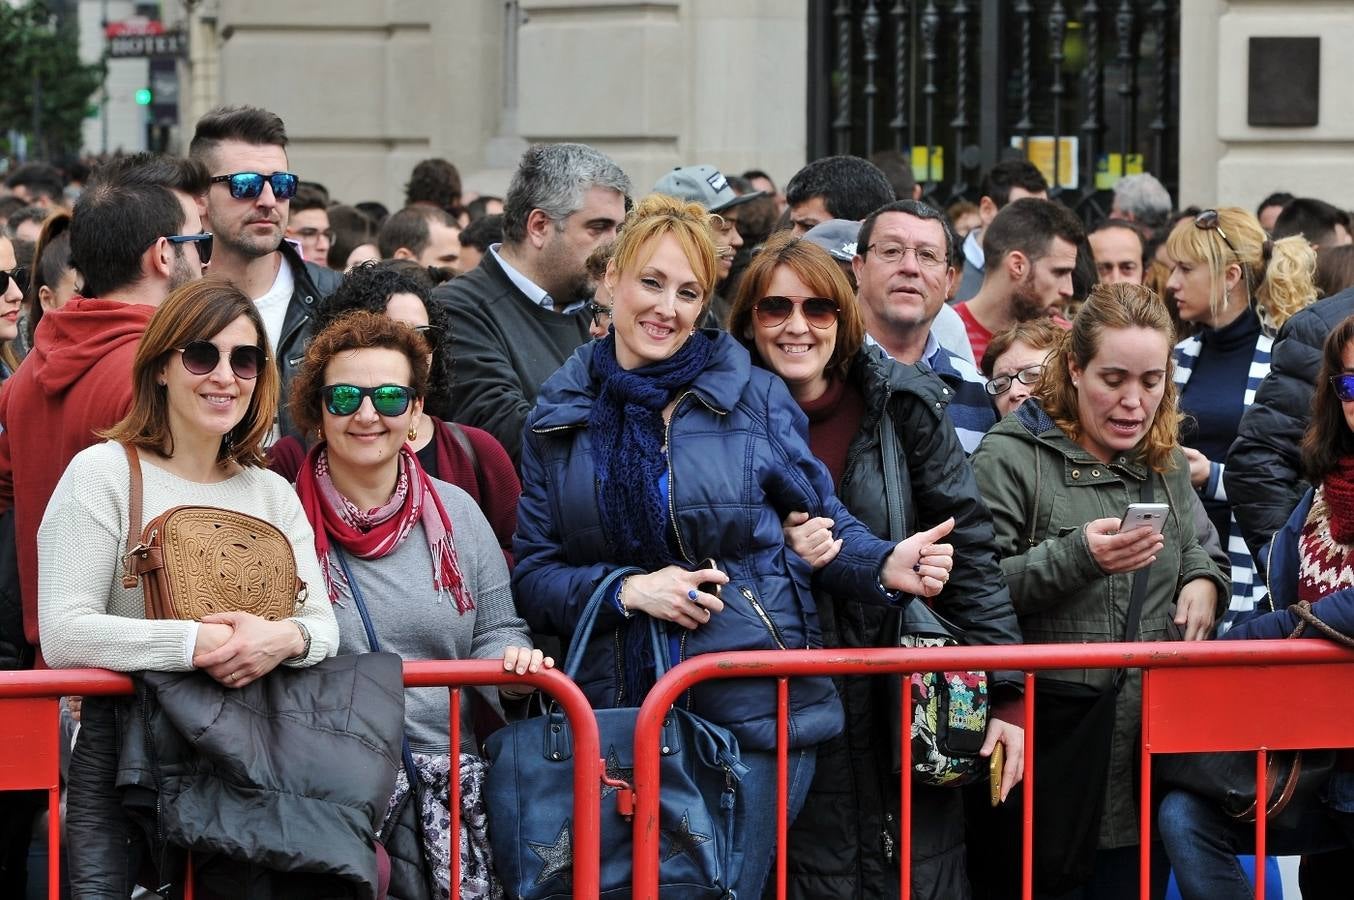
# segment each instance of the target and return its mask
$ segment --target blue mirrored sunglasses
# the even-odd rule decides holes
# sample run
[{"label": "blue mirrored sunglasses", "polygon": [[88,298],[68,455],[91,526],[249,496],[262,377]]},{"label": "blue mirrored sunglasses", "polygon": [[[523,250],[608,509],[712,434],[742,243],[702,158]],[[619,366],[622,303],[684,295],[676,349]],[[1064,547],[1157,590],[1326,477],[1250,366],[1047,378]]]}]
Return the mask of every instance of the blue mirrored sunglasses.
[{"label": "blue mirrored sunglasses", "polygon": [[288,200],[295,195],[299,180],[297,174],[286,172],[275,172],[266,176],[257,172],[240,172],[211,177],[211,183],[225,182],[228,186],[231,196],[236,199],[250,199],[258,197],[262,191],[265,180],[270,184],[274,197],[278,200]]}]

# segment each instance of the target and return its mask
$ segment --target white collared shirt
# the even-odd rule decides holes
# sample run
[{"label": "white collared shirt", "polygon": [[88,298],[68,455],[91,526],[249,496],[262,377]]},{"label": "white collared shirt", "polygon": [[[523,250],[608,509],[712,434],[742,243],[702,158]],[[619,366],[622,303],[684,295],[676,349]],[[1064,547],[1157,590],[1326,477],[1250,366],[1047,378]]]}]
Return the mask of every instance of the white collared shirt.
[{"label": "white collared shirt", "polygon": [[548,310],[554,311],[554,300],[550,295],[509,263],[500,253],[501,243],[496,243],[489,246],[489,251],[501,267],[509,279],[529,299],[534,303]]},{"label": "white collared shirt", "polygon": [[[554,311],[555,302],[551,295],[506,261],[499,251],[502,243],[496,243],[489,246],[489,251],[501,267],[508,278],[529,300],[547,310]],[[561,314],[571,313],[581,308],[585,301],[576,301],[560,310]]]}]

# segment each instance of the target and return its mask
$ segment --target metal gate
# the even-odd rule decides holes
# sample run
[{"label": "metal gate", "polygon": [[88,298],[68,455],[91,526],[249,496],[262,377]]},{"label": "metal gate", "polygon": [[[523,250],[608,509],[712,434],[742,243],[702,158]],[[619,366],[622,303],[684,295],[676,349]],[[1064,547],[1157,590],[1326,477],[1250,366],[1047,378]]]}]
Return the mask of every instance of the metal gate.
[{"label": "metal gate", "polygon": [[897,150],[909,158],[926,195],[939,204],[976,196],[981,173],[1001,159],[1023,155],[1060,176],[1050,191],[1072,205],[1088,203],[1107,211],[1106,193],[1120,175],[1149,170],[1176,195],[1179,0],[817,0],[809,0],[808,112],[810,157],[848,153],[867,157],[880,150]]}]

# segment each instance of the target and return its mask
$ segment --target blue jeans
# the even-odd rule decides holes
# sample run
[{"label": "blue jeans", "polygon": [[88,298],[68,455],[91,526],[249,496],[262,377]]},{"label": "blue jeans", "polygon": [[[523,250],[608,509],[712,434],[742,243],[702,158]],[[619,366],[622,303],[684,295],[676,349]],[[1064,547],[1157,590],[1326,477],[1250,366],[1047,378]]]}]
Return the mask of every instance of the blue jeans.
[{"label": "blue jeans", "polygon": [[[1158,814],[1158,825],[1183,900],[1251,900],[1255,892],[1235,856],[1254,853],[1254,823],[1237,821],[1223,812],[1215,802],[1185,791],[1174,790],[1163,799]],[[1266,853],[1275,856],[1325,852],[1349,845],[1354,831],[1354,815],[1334,812],[1322,805],[1311,805],[1302,809],[1285,811],[1285,827],[1270,826],[1266,833]]]},{"label": "blue jeans", "polygon": [[[750,768],[739,784],[739,801],[744,811],[742,832],[744,851],[741,871],[735,885],[736,897],[756,900],[760,897],[774,862],[776,849],[777,777],[776,751],[746,751],[741,752],[741,761]],[[787,800],[788,822],[792,823],[803,807],[813,775],[816,758],[816,747],[788,750]]]}]

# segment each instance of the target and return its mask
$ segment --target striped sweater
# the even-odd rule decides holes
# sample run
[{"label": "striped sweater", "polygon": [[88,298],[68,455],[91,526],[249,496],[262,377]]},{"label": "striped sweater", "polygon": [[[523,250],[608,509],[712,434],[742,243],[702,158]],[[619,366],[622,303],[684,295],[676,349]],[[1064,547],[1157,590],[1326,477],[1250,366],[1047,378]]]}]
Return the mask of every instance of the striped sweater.
[{"label": "striped sweater", "polygon": [[[1238,616],[1251,610],[1267,591],[1246,545],[1233,514],[1228,534],[1224,536],[1224,545],[1231,562],[1232,596],[1229,610],[1219,627],[1219,633],[1224,632]],[[1261,334],[1257,340],[1243,395],[1243,408],[1249,408],[1254,401],[1257,389],[1270,370],[1273,339],[1269,334]],[[1202,338],[1197,334],[1178,343],[1174,350],[1175,369],[1174,379],[1178,392],[1188,383],[1202,348]],[[1198,492],[1205,499],[1228,502],[1223,482],[1224,462],[1211,461],[1208,481]]]}]

